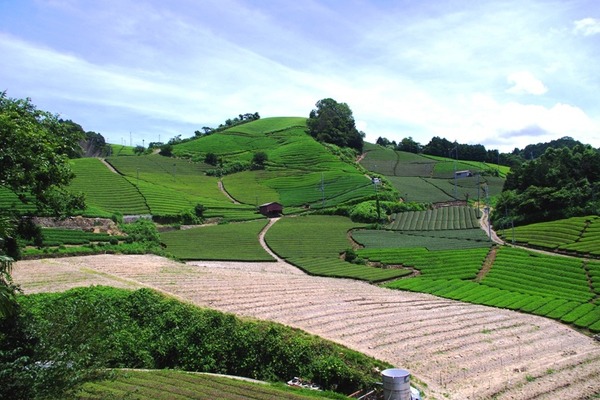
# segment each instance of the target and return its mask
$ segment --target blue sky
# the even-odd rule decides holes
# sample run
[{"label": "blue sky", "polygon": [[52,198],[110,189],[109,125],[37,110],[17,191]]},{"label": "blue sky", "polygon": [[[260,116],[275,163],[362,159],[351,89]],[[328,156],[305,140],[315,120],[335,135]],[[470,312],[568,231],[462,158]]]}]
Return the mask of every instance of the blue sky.
[{"label": "blue sky", "polygon": [[600,3],[596,0],[481,1],[455,0],[303,1],[275,0],[0,0],[0,90],[6,90],[9,97],[30,97],[37,106],[83,125],[84,129],[102,133],[111,143],[140,144],[181,135],[186,138],[204,126],[214,126],[241,113],[259,112],[261,116],[307,116],[318,100],[328,97],[349,104],[358,126],[372,143],[380,136],[397,141],[409,136],[425,145],[434,135],[462,143],[477,143],[503,151],[568,135],[600,148]]}]

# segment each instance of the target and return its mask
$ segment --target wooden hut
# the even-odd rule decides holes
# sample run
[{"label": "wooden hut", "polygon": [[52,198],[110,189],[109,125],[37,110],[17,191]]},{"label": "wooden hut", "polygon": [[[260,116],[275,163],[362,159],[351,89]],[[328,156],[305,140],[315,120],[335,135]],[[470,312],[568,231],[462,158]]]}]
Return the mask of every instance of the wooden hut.
[{"label": "wooden hut", "polygon": [[259,206],[259,212],[264,215],[269,217],[280,216],[283,210],[283,206],[280,203],[276,202],[269,202],[271,203],[266,203]]}]

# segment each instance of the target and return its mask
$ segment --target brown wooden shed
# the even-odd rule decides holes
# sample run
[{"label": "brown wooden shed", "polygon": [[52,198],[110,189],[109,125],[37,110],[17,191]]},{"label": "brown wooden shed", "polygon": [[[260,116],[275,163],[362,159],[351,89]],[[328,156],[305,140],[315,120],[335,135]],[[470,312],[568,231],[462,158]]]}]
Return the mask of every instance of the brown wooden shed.
[{"label": "brown wooden shed", "polygon": [[259,206],[259,212],[264,215],[269,217],[282,215],[281,214],[283,210],[283,207],[280,203],[276,202],[269,202],[271,203],[266,203]]}]

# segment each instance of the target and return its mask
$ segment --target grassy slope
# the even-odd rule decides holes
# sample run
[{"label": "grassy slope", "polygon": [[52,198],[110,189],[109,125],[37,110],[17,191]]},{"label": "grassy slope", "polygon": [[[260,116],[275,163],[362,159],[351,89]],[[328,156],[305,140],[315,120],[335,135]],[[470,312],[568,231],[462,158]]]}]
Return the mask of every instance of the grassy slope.
[{"label": "grassy slope", "polygon": [[[507,167],[477,162],[459,160],[458,162],[448,158],[421,155],[398,151],[371,144],[365,147],[366,154],[361,163],[365,168],[383,175],[390,181],[402,196],[410,201],[437,202],[443,202],[455,199],[463,200],[468,196],[471,200],[485,197],[484,186],[489,190],[489,196],[498,195],[501,191],[504,179],[508,171]],[[474,173],[481,171],[495,170],[499,171],[500,177],[484,176],[453,180],[455,170],[470,170]],[[479,194],[477,188],[479,182],[481,186]]]},{"label": "grassy slope", "polygon": [[347,398],[339,394],[287,387],[281,385],[258,383],[214,375],[192,373],[174,370],[161,370],[147,371],[132,370],[128,371],[120,371],[114,380],[108,380],[85,384],[75,397],[79,400],[93,400],[105,398],[125,398],[133,400],[157,399],[176,395],[179,400],[210,400],[218,398],[225,400],[236,400],[242,397],[260,400],[280,399],[301,400],[320,398]]},{"label": "grassy slope", "polygon": [[285,206],[301,206],[307,203],[313,206],[321,206],[323,201],[322,180],[325,184],[325,205],[334,205],[372,195],[369,179],[353,165],[343,162],[324,147],[306,134],[306,122],[305,118],[289,117],[262,119],[175,146],[174,153],[200,159],[209,152],[215,153],[218,157],[226,161],[250,161],[255,152],[262,151],[267,152],[268,160],[265,170],[243,172],[225,176],[223,183],[228,192],[240,203],[254,205],[277,200]]},{"label": "grassy slope", "polygon": [[222,225],[208,226],[162,233],[161,240],[167,245],[167,251],[182,259],[191,260],[224,260],[247,261],[274,261],[272,257],[261,247],[258,241],[258,234],[266,224],[264,220]]}]

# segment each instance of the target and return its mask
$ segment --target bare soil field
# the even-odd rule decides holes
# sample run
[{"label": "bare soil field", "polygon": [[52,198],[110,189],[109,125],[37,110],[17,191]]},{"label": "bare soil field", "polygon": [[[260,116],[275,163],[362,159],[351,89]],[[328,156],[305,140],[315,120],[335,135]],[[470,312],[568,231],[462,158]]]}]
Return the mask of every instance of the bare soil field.
[{"label": "bare soil field", "polygon": [[342,344],[410,371],[413,376],[413,384],[423,390],[427,399],[585,399],[600,393],[600,343],[566,326],[548,319],[495,308],[467,304],[426,295],[389,290],[358,281],[312,277],[282,262],[245,264],[241,263],[199,262],[184,264],[154,256],[100,255],[94,256],[16,262],[13,272],[14,278],[26,293],[64,290],[78,286],[97,284],[130,288],[151,287],[191,303],[243,316],[275,321],[296,327]]}]

